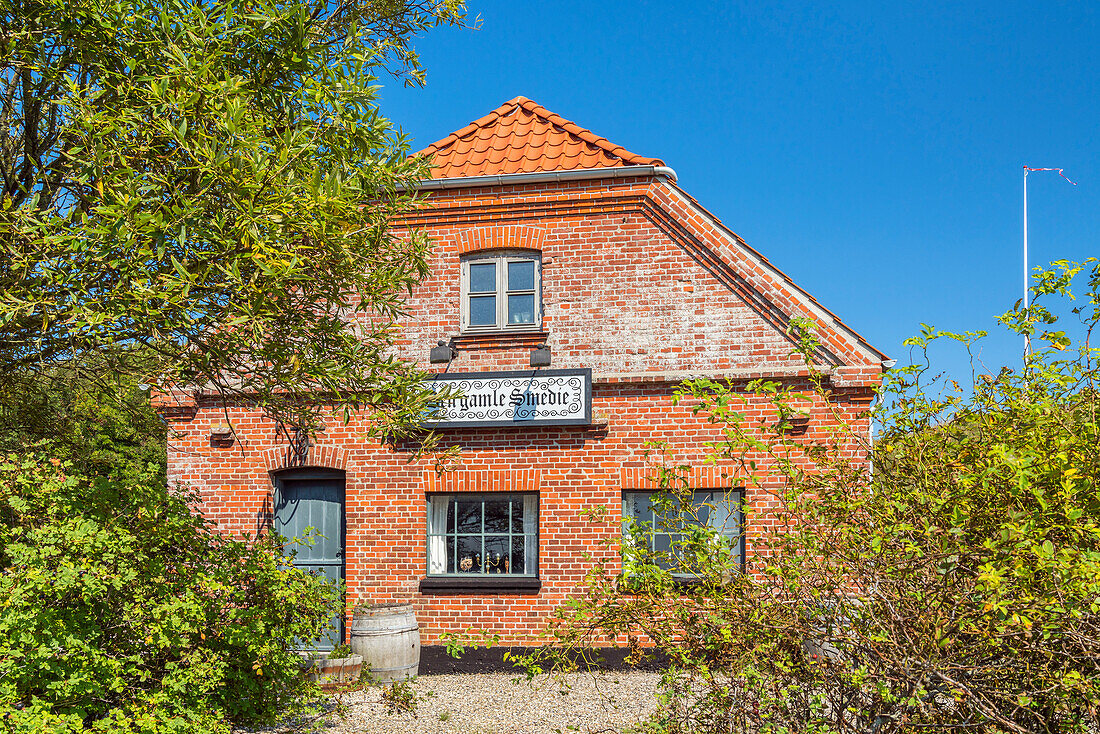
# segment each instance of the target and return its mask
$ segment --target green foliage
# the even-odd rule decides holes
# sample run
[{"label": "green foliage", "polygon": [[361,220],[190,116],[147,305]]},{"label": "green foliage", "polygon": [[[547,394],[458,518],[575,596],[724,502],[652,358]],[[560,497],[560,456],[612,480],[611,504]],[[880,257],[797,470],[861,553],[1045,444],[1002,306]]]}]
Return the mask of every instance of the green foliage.
[{"label": "green foliage", "polygon": [[[96,352],[115,371],[132,373],[164,390],[197,385],[226,397],[246,395],[274,415],[307,427],[324,406],[312,399],[320,390],[338,407],[369,408],[406,422],[422,413],[424,395],[411,368],[392,356],[393,319],[402,312],[404,295],[426,272],[427,239],[390,233],[389,220],[416,204],[408,186],[425,175],[425,162],[408,158],[406,141],[378,112],[374,72],[390,66],[414,81],[422,76],[410,37],[438,23],[461,23],[462,5],[454,0],[411,2],[363,0],[334,4],[321,0],[203,2],[199,0],[0,0],[0,119],[4,126],[0,155],[0,357],[6,375]],[[131,360],[134,345],[145,346],[137,363]]]},{"label": "green foliage", "polygon": [[[585,594],[562,607],[549,631],[559,649],[548,657],[568,661],[568,650],[602,641],[627,639],[636,658],[654,653],[668,659],[660,709],[646,730],[656,732],[1005,732],[1091,732],[1100,727],[1100,472],[1100,354],[1090,341],[1100,320],[1100,267],[1091,265],[1086,302],[1070,311],[1080,322],[1061,331],[1051,297],[1070,300],[1070,281],[1084,266],[1058,263],[1037,276],[1036,303],[1024,311],[1020,305],[999,320],[1038,347],[1021,368],[978,378],[971,387],[929,381],[927,359],[889,374],[875,413],[882,427],[874,448],[851,431],[839,410],[823,425],[824,441],[792,436],[784,424],[807,394],[834,406],[825,372],[815,370],[808,386],[759,382],[742,389],[703,380],[686,386],[681,395],[725,430],[714,454],[739,466],[730,483],[771,500],[774,508],[746,523],[757,528],[748,574],[738,574],[706,527],[689,537],[677,555],[701,559],[687,587],[628,540],[622,545],[622,572],[593,568]],[[921,352],[937,340],[951,340],[975,351],[982,333],[950,334],[928,329],[909,343]],[[775,414],[751,422],[740,409],[749,394],[770,400]],[[676,466],[654,471],[670,495],[676,495]],[[814,355],[812,335],[803,328],[803,355]],[[874,471],[859,455],[870,451]]]},{"label": "green foliage", "polygon": [[339,644],[331,651],[330,651],[327,657],[330,660],[336,660],[350,657],[354,654],[352,648],[347,644]]},{"label": "green foliage", "polygon": [[[0,380],[0,453],[20,452],[29,447],[37,447],[52,456],[72,462],[83,474],[121,478],[155,472],[164,481],[166,457],[166,425],[150,405],[149,396],[132,376],[109,372],[102,360],[86,354],[80,360],[35,371],[8,375],[6,380]],[[139,356],[131,355],[136,363]]]},{"label": "green foliage", "polygon": [[103,477],[84,478],[60,461],[8,458],[0,466],[0,673],[0,719],[17,732],[100,730],[106,732],[227,731],[226,720],[269,722],[292,712],[308,698],[309,685],[300,674],[299,658],[293,651],[297,639],[314,639],[339,605],[338,589],[282,563],[275,539],[244,541],[222,536],[191,510],[187,497],[167,492],[157,472],[125,482]]},{"label": "green foliage", "polygon": [[387,68],[415,83],[424,79],[411,40],[434,25],[462,23],[463,5],[455,0],[355,0],[335,4],[322,0],[0,0],[0,450],[13,453],[0,470],[0,715],[19,731],[217,731],[228,719],[268,721],[293,712],[309,689],[299,676],[295,641],[314,639],[337,605],[336,590],[285,565],[277,538],[241,542],[221,536],[190,511],[189,498],[165,490],[164,427],[151,409],[142,383],[164,392],[201,389],[230,400],[244,399],[297,428],[311,429],[322,411],[364,409],[380,431],[417,423],[431,397],[415,369],[393,356],[394,326],[408,291],[426,272],[427,239],[391,233],[388,222],[417,204],[409,185],[426,175],[425,162],[408,158],[406,141],[378,112],[374,73]]}]

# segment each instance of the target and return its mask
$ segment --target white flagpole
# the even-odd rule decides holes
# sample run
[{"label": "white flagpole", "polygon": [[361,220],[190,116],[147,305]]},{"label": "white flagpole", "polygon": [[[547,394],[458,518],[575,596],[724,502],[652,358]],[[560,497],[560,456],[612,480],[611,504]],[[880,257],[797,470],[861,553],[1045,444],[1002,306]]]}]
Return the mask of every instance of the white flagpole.
[{"label": "white flagpole", "polygon": [[[1025,312],[1029,306],[1029,281],[1028,258],[1028,215],[1027,178],[1029,170],[1027,166],[1024,166],[1023,171],[1023,297],[1022,301]],[[1024,355],[1025,363],[1030,354],[1030,334],[1024,333]]]},{"label": "white flagpole", "polygon": [[[1076,182],[1066,177],[1062,168],[1035,168],[1024,165],[1023,170],[1023,193],[1024,197],[1023,206],[1023,297],[1022,301],[1025,311],[1029,308],[1030,300],[1028,255],[1027,176],[1030,171],[1055,171],[1063,178],[1076,187]],[[1031,348],[1030,343],[1030,335],[1025,333],[1024,337],[1025,345],[1024,359],[1026,364],[1027,359],[1030,355]]]}]

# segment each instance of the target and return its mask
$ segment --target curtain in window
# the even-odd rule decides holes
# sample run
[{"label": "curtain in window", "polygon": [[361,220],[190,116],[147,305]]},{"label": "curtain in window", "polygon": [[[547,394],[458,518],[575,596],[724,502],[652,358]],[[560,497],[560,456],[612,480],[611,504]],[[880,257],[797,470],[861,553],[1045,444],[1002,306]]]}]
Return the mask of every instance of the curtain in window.
[{"label": "curtain in window", "polygon": [[523,495],[523,526],[525,554],[525,566],[524,573],[529,574],[537,574],[538,541],[537,537],[538,525],[538,495]]},{"label": "curtain in window", "polygon": [[429,573],[436,574],[446,573],[447,569],[446,546],[446,537],[445,539],[447,512],[451,499],[450,495],[440,495],[432,497],[429,513]]}]

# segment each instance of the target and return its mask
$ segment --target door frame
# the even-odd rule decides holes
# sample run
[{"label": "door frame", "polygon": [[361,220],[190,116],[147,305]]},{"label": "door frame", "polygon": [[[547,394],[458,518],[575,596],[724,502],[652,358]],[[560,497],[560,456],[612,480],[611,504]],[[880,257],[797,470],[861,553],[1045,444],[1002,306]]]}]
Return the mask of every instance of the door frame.
[{"label": "door frame", "polygon": [[[339,580],[346,585],[347,563],[347,485],[346,472],[322,467],[314,468],[305,468],[296,467],[271,472],[272,488],[272,530],[278,534],[282,530],[277,524],[277,510],[282,493],[286,490],[286,484],[301,481],[339,481],[341,490],[340,497],[340,529],[341,535]],[[346,641],[346,621],[344,615],[339,616],[338,645]],[[314,648],[314,650],[322,650],[325,648]]]}]

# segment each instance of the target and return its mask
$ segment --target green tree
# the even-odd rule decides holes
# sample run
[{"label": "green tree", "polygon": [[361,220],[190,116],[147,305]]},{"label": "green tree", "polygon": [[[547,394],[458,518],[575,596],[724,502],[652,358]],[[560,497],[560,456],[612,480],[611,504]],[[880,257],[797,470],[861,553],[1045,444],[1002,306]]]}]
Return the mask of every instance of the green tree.
[{"label": "green tree", "polygon": [[[775,493],[777,530],[760,539],[743,575],[710,529],[696,522],[672,553],[696,575],[687,589],[657,560],[629,537],[622,547],[622,571],[594,568],[585,594],[564,607],[549,632],[563,651],[604,639],[634,637],[637,654],[660,653],[671,663],[664,680],[662,705],[650,728],[666,732],[1092,732],[1100,725],[1100,372],[1092,339],[1100,318],[1100,266],[1091,266],[1086,302],[1068,311],[1081,320],[1067,335],[1046,303],[1070,300],[1070,282],[1083,266],[1060,263],[1038,276],[1035,304],[1006,313],[999,321],[1043,346],[1018,369],[976,379],[971,386],[929,381],[927,360],[892,373],[880,394],[880,434],[871,454],[874,469],[841,450],[858,438],[837,415],[831,424],[835,439],[813,442],[786,435],[782,429],[799,395],[778,383],[756,382],[747,391],[771,397],[775,415],[753,424],[738,410],[745,396],[730,386],[708,381],[691,383],[680,393],[726,432],[715,453],[742,466],[732,484]],[[974,351],[983,333],[953,334],[928,330],[908,343],[923,354],[935,340],[953,340]],[[674,512],[680,488],[674,466],[658,472]],[[827,399],[828,382],[816,380],[816,390]],[[672,514],[664,522],[684,522]]]},{"label": "green tree", "polygon": [[0,0],[0,452],[0,613],[0,722],[19,731],[226,731],[229,721],[270,722],[300,710],[310,691],[293,650],[300,640],[315,639],[340,604],[335,588],[286,565],[276,538],[235,539],[222,536],[192,511],[193,495],[165,485],[164,428],[144,392],[201,388],[258,406],[274,417],[305,429],[332,406],[371,411],[381,429],[415,421],[428,398],[415,369],[393,356],[394,322],[409,288],[426,272],[427,241],[418,234],[394,236],[388,222],[417,202],[407,191],[425,172],[425,162],[408,159],[406,141],[378,113],[374,74],[385,69],[416,84],[423,75],[410,39],[439,23],[462,23],[459,1],[209,0]]},{"label": "green tree", "polygon": [[406,141],[378,112],[374,73],[385,67],[413,82],[423,77],[410,38],[438,23],[461,23],[463,8],[457,0],[352,0],[335,4],[324,0],[3,0],[0,4],[0,185],[0,377],[63,363],[77,369],[89,352],[116,371],[133,372],[163,390],[196,385],[231,397],[246,395],[274,415],[306,427],[321,408],[318,393],[334,404],[408,418],[421,412],[417,375],[392,354],[393,318],[401,312],[404,294],[426,271],[426,240],[418,235],[396,237],[389,229],[390,219],[416,203],[408,186],[425,174],[425,162],[408,158]]}]

